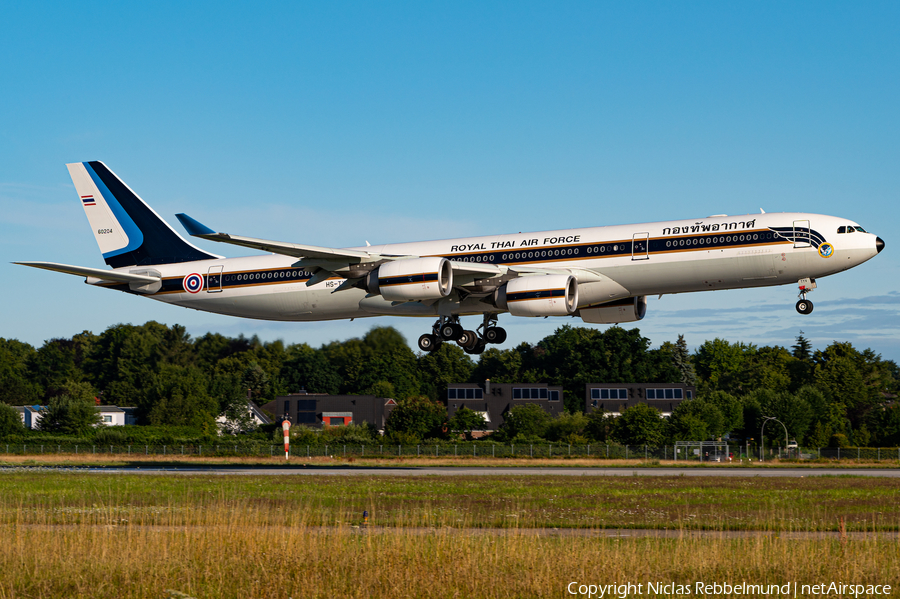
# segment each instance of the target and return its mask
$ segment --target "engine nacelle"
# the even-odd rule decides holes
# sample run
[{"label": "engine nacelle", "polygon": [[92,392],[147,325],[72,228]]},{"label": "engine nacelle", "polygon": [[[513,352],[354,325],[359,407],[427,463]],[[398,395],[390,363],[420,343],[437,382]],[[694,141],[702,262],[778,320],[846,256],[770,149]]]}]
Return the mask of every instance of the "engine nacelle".
[{"label": "engine nacelle", "polygon": [[387,301],[406,301],[439,299],[450,294],[453,286],[453,273],[451,264],[447,259],[438,257],[390,261],[384,264],[367,276],[366,287],[369,293],[382,295]]},{"label": "engine nacelle", "polygon": [[611,324],[640,321],[645,316],[647,308],[646,296],[637,296],[605,304],[597,307],[580,309],[579,314],[584,322],[598,324]]},{"label": "engine nacelle", "polygon": [[514,316],[536,317],[541,316],[568,316],[576,311],[578,303],[578,286],[575,277],[568,275],[533,275],[513,279],[496,291],[494,299],[497,307],[507,310]]}]

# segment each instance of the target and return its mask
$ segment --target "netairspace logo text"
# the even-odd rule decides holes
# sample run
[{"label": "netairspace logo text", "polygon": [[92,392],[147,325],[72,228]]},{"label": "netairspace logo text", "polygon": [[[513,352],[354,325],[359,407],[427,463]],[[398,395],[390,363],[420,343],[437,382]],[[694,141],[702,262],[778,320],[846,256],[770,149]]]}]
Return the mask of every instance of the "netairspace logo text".
[{"label": "netairspace logo text", "polygon": [[754,584],[746,582],[735,583],[723,582],[697,582],[686,584],[663,582],[595,584],[586,584],[574,581],[567,585],[567,594],[581,597],[601,599],[625,599],[647,595],[706,596],[739,595],[767,595],[787,597],[802,597],[808,595],[831,595],[849,597],[889,595],[892,589],[890,585],[855,584],[839,582],[822,582],[814,584],[802,584],[795,582],[789,582],[782,584]]}]

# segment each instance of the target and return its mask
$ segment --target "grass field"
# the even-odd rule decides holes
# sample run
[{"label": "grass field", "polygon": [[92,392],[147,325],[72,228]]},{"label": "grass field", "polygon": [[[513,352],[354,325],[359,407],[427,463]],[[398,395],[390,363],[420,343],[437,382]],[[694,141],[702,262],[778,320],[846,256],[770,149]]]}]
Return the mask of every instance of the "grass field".
[{"label": "grass field", "polygon": [[[796,540],[785,532],[839,530],[843,519],[846,531],[900,530],[900,480],[848,477],[724,479],[617,477],[554,478],[548,477],[301,477],[109,475],[72,472],[7,472],[0,477],[0,598],[7,597],[417,597],[568,597],[568,583],[598,584],[659,582],[694,585],[697,581],[763,584],[838,582],[868,584],[900,585],[900,558],[895,537],[836,535],[828,539]],[[679,531],[675,538],[602,538],[592,535],[533,535],[533,528],[576,527],[589,531],[612,527],[665,528]],[[757,530],[759,535],[732,539],[728,530]],[[361,527],[363,509],[370,511],[370,528]],[[691,530],[714,531],[702,539],[691,535]]]},{"label": "grass field", "polygon": [[383,466],[472,467],[613,468],[652,468],[656,467],[679,468],[762,468],[847,469],[870,468],[892,469],[900,466],[900,459],[868,460],[845,459],[839,460],[784,460],[774,459],[763,462],[712,462],[630,459],[611,459],[579,457],[507,457],[501,458],[462,456],[425,456],[344,457],[339,455],[327,457],[296,456],[287,461],[281,456],[183,456],[179,454],[161,455],[90,453],[47,453],[26,455],[0,454],[0,466],[139,466],[143,464],[228,465],[254,466],[301,467],[305,464],[321,466],[351,466],[376,467]]},{"label": "grass field", "polygon": [[218,476],[112,475],[77,473],[23,473],[0,474],[0,523],[33,523],[74,524],[107,524],[110,518],[153,524],[167,523],[171,513],[183,513],[181,525],[202,524],[206,510],[231,510],[235,519],[252,512],[257,522],[278,526],[285,515],[303,512],[306,524],[359,523],[364,510],[369,512],[372,525],[395,527],[428,527],[453,526],[504,528],[664,528],[718,530],[815,531],[837,529],[842,518],[847,530],[900,530],[900,479],[853,477],[773,478],[622,477],[460,476],[449,477],[319,476]]}]

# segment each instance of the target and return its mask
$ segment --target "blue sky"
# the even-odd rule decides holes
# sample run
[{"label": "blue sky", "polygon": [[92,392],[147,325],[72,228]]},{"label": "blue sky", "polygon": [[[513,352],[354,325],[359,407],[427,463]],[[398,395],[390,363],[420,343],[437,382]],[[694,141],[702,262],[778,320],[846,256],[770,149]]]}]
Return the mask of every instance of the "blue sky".
[{"label": "blue sky", "polygon": [[[9,4],[0,23],[0,254],[4,290],[0,297],[0,336],[40,345],[47,338],[149,320],[184,324],[194,336],[210,331],[316,344],[362,335],[375,323],[396,326],[412,343],[431,323],[420,319],[383,318],[331,323],[268,323],[200,313],[86,286],[78,278],[10,265],[12,260],[43,260],[104,267],[64,163],[102,159],[179,231],[174,213],[185,212],[218,230],[316,245],[337,246],[699,217],[709,214],[802,211],[846,216],[882,236],[887,246],[880,256],[849,272],[820,280],[811,316],[796,314],[794,286],[652,298],[640,329],[656,345],[683,333],[692,347],[713,337],[789,346],[801,328],[818,348],[842,339],[900,360],[900,296],[898,282],[900,159],[900,36],[900,4],[895,2],[385,3],[166,3],[35,3]],[[537,341],[571,319],[522,319],[502,317],[512,343]],[[200,247],[234,257],[248,252],[200,240]]]}]

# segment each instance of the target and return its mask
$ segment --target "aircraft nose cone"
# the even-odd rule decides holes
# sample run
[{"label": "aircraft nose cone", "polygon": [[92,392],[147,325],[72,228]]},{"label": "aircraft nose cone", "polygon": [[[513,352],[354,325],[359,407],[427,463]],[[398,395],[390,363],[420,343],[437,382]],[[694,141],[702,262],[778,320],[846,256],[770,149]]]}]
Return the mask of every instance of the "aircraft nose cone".
[{"label": "aircraft nose cone", "polygon": [[883,250],[885,245],[883,240],[879,237],[877,237],[876,240],[876,248],[878,253],[879,253]]}]

